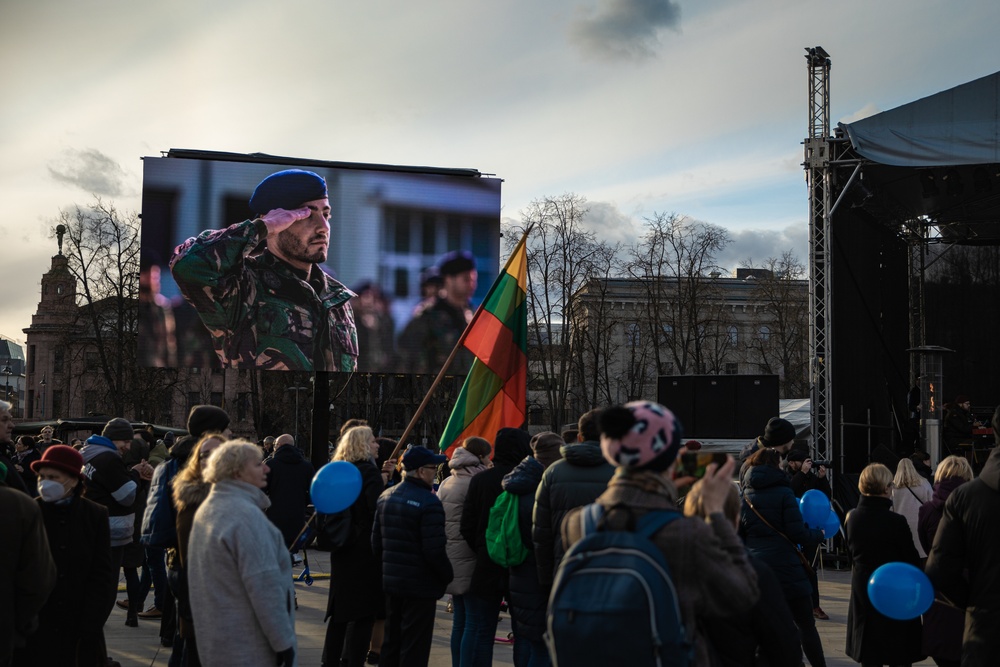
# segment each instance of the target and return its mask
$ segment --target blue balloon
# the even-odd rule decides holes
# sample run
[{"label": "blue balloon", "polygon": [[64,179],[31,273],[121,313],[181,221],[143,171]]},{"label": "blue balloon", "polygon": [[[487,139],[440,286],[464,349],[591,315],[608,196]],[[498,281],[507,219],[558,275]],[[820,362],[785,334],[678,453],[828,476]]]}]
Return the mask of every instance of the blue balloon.
[{"label": "blue balloon", "polygon": [[830,512],[824,524],[821,526],[824,531],[825,539],[830,539],[836,536],[840,529],[839,517],[831,506]]},{"label": "blue balloon", "polygon": [[800,500],[800,508],[804,520],[810,527],[819,528],[823,526],[831,511],[831,507],[830,502],[826,495],[817,489],[812,489],[805,492]]},{"label": "blue balloon", "polygon": [[883,565],[875,570],[868,582],[868,596],[877,611],[887,617],[898,620],[911,620],[926,612],[932,605],[934,598],[933,586],[923,571],[911,564],[899,562],[891,562]]},{"label": "blue balloon", "polygon": [[324,514],[331,514],[339,512],[351,506],[360,494],[362,483],[360,471],[352,463],[345,461],[335,461],[325,465],[315,474],[310,487],[311,500],[317,512]]}]

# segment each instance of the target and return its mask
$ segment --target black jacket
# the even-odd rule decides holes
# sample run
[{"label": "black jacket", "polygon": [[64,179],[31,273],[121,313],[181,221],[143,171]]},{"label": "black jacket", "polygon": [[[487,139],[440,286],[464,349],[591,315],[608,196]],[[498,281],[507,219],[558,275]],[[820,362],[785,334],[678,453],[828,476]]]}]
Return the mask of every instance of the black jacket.
[{"label": "black jacket", "polygon": [[518,526],[522,542],[529,550],[528,557],[521,564],[509,568],[509,579],[511,615],[517,622],[518,638],[541,640],[546,629],[546,612],[548,597],[539,584],[536,564],[531,539],[531,524],[536,490],[541,480],[544,469],[541,463],[533,457],[527,457],[512,470],[502,481],[503,490],[518,497]]},{"label": "black jacket", "polygon": [[891,511],[891,499],[874,496],[862,496],[857,507],[848,514],[845,526],[847,546],[852,559],[851,595],[848,612],[846,654],[858,662],[881,664],[908,664],[923,659],[921,648],[921,623],[919,618],[909,621],[897,621],[884,616],[874,609],[868,597],[868,581],[877,568],[889,562],[902,562],[918,565],[919,558],[906,518]]},{"label": "black jacket", "polygon": [[373,556],[371,535],[378,498],[383,490],[383,484],[380,472],[370,460],[353,462],[361,474],[362,486],[360,494],[350,508],[353,540],[342,549],[331,554],[331,578],[326,618],[332,617],[334,622],[345,622],[377,615],[383,608],[382,576],[380,562]]},{"label": "black jacket", "polygon": [[777,577],[767,564],[760,559],[751,555],[749,560],[756,573],[760,596],[752,610],[743,614],[714,619],[704,625],[706,634],[713,649],[718,665],[726,667],[749,667],[758,663],[770,667],[800,667],[802,663],[801,656],[800,635]]},{"label": "black jacket", "polygon": [[[997,528],[997,519],[1000,515],[1000,448],[994,448],[979,477],[955,490],[948,498],[926,566],[926,572],[937,589],[958,605],[967,608],[962,653],[963,665],[993,665],[1000,650],[1000,581],[1000,532]],[[968,580],[963,574],[968,569]]]},{"label": "black jacket", "polygon": [[[759,465],[748,469],[745,479],[744,495],[745,501],[741,513],[740,534],[744,540],[750,553],[758,557],[771,567],[781,583],[787,599],[810,596],[812,587],[802,564],[789,540],[796,544],[819,543],[822,539],[822,530],[807,528],[803,520],[798,502],[791,489],[788,478],[780,469],[767,465]],[[770,527],[749,508],[750,503],[767,521]],[[788,539],[781,536],[777,531],[783,533]]]},{"label": "black jacket", "polygon": [[599,444],[593,440],[565,445],[561,449],[562,459],[555,462],[545,470],[536,493],[536,500],[533,518],[532,539],[534,545],[539,581],[546,592],[551,588],[557,567],[564,553],[560,528],[563,518],[573,509],[593,502],[606,490],[616,468],[605,460]]},{"label": "black jacket", "polygon": [[61,505],[39,501],[49,543],[57,569],[57,584],[39,614],[39,630],[29,641],[28,653],[33,656],[33,664],[52,667],[77,664],[77,655],[81,656],[80,664],[90,664],[82,654],[91,639],[100,633],[108,613],[109,593],[117,580],[118,572],[112,566],[107,508],[77,495],[70,503]]},{"label": "black jacket", "polygon": [[406,476],[402,482],[384,491],[378,499],[372,532],[372,553],[382,564],[382,584],[386,594],[406,597],[439,599],[453,576],[451,564],[446,552],[445,517],[442,504],[428,485],[414,477]]},{"label": "black jacket", "polygon": [[508,570],[494,563],[488,554],[485,536],[489,518],[489,512],[502,490],[501,481],[523,458],[532,454],[526,433],[523,441],[511,438],[496,442],[493,461],[494,467],[476,475],[472,479],[464,502],[460,533],[476,554],[476,562],[471,581],[469,593],[483,595],[507,594],[508,590]]},{"label": "black jacket", "polygon": [[309,501],[309,489],[315,470],[294,445],[284,445],[276,449],[274,455],[265,461],[270,469],[265,490],[272,503],[266,511],[268,517],[282,533],[286,546],[290,546],[303,527],[306,520]]}]

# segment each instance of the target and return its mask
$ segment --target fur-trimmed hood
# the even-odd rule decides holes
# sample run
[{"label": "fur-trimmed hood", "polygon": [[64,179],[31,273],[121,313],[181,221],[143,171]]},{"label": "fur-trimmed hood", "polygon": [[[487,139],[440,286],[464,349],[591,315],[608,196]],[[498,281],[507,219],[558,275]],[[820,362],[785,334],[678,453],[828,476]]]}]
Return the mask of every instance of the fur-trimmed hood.
[{"label": "fur-trimmed hood", "polygon": [[202,481],[182,481],[179,477],[174,480],[172,492],[174,502],[178,513],[188,507],[197,507],[206,499],[212,487],[210,483]]}]

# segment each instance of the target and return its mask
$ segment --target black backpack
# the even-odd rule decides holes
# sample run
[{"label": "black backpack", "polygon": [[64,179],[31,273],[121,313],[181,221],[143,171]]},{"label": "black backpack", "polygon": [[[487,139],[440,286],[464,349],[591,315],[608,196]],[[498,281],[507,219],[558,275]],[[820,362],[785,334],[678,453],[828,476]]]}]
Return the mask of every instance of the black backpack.
[{"label": "black backpack", "polygon": [[693,661],[693,651],[683,624],[669,567],[662,553],[650,538],[666,525],[681,516],[677,510],[652,511],[642,516],[635,524],[635,530],[605,530],[603,519],[604,511],[601,505],[594,503],[584,507],[580,514],[583,537],[564,556],[558,568],[548,604],[546,642],[554,666],[602,665],[657,666],[685,667]]}]

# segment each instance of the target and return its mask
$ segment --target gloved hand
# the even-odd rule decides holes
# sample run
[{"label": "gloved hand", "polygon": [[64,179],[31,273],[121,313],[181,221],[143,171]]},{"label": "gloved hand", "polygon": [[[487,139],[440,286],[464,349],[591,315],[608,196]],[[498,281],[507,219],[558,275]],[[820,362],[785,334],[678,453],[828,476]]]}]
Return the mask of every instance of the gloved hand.
[{"label": "gloved hand", "polygon": [[277,654],[277,667],[291,667],[294,663],[295,651],[293,647],[291,647],[283,651],[282,651]]}]

